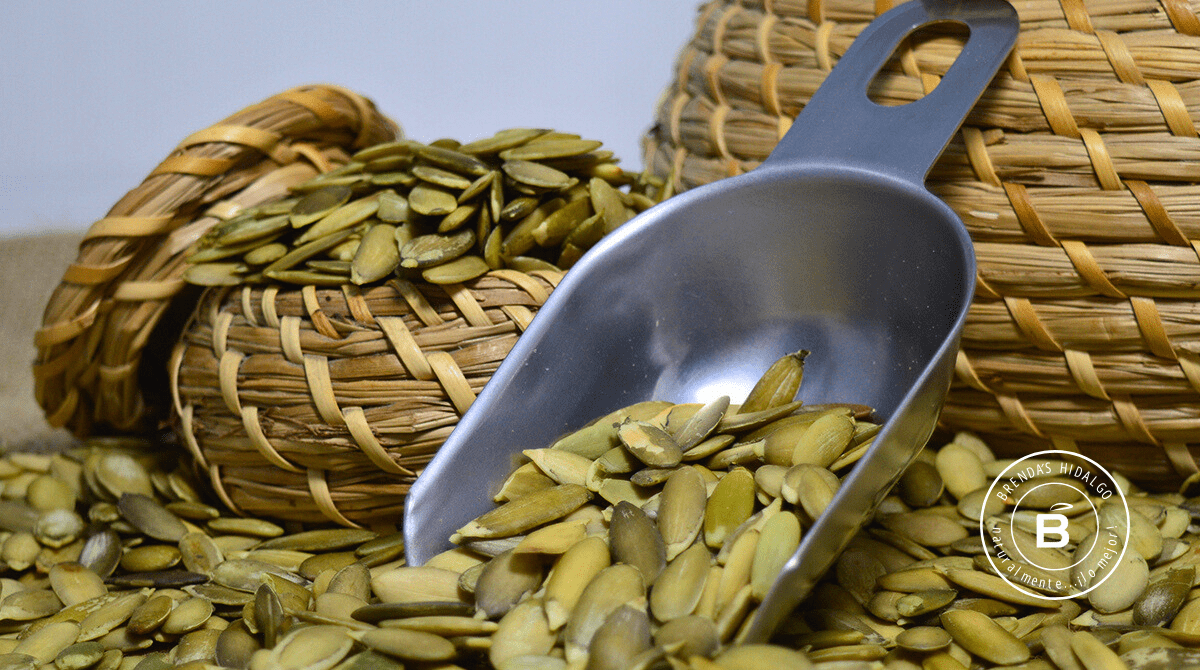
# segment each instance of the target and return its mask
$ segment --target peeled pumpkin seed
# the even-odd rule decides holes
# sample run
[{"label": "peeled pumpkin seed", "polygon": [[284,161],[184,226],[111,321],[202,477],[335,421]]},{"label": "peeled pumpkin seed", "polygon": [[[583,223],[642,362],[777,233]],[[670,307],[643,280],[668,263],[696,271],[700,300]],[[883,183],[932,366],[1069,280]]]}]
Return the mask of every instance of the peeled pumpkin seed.
[{"label": "peeled pumpkin seed", "polygon": [[698,536],[703,526],[707,497],[705,484],[695,469],[688,467],[676,471],[665,483],[662,490],[662,497],[656,522],[664,541],[667,561],[671,561],[688,547]]},{"label": "peeled pumpkin seed", "polygon": [[270,666],[284,669],[299,669],[314,667],[332,667],[348,654],[354,643],[345,630],[335,626],[324,625],[302,628],[287,635],[270,653]]},{"label": "peeled pumpkin seed", "polygon": [[174,601],[169,597],[162,595],[157,595],[145,601],[130,613],[128,624],[130,631],[135,634],[144,635],[151,633],[163,624],[174,607]]},{"label": "peeled pumpkin seed", "polygon": [[49,581],[52,589],[62,602],[67,607],[108,594],[108,590],[103,581],[98,575],[77,563],[63,562],[52,567],[49,572]]},{"label": "peeled pumpkin seed", "polygon": [[756,644],[748,644],[731,647],[717,655],[714,659],[716,666],[724,670],[755,670],[763,668],[772,668],[778,670],[807,670],[813,667],[812,663],[800,652],[777,646]]},{"label": "peeled pumpkin seed", "polygon": [[751,414],[789,403],[793,400],[800,387],[803,377],[803,363],[809,352],[801,350],[781,358],[773,363],[751,390],[746,399],[739,408],[738,414]]},{"label": "peeled pumpkin seed", "polygon": [[662,536],[652,520],[638,507],[628,502],[621,502],[614,506],[610,525],[609,540],[613,556],[617,561],[629,564],[638,568],[647,583],[653,583],[666,564],[666,549]]},{"label": "peeled pumpkin seed", "polygon": [[590,499],[591,495],[582,485],[564,484],[530,493],[482,515],[457,531],[462,537],[491,538],[516,535],[546,522],[558,519],[573,511]]},{"label": "peeled pumpkin seed", "polygon": [[705,543],[712,548],[720,548],[732,532],[750,517],[753,512],[755,497],[755,477],[747,469],[738,467],[732,470],[721,479],[713,490],[706,504],[703,528]]},{"label": "peeled pumpkin seed", "polygon": [[400,262],[400,255],[395,236],[396,227],[382,223],[374,226],[366,233],[358,247],[351,265],[350,272],[351,282],[360,285],[374,282],[392,274]]},{"label": "peeled pumpkin seed", "polygon": [[296,240],[296,244],[300,245],[317,240],[348,229],[372,217],[378,210],[378,199],[360,199],[345,204],[331,212],[306,229]]},{"label": "peeled pumpkin seed", "polygon": [[575,545],[558,559],[545,585],[544,608],[550,630],[558,630],[567,622],[581,595],[594,578],[611,564],[609,548],[603,539],[598,537],[589,537]]},{"label": "peeled pumpkin seed", "polygon": [[585,154],[602,146],[601,142],[591,140],[573,139],[543,139],[534,141],[498,152],[499,157],[506,161],[523,160],[540,160],[571,157]]},{"label": "peeled pumpkin seed", "polygon": [[1195,580],[1195,566],[1189,566],[1185,568],[1170,570],[1164,577],[1150,584],[1134,603],[1133,620],[1134,625],[1161,627],[1171,621],[1185,602]]},{"label": "peeled pumpkin seed", "polygon": [[613,611],[625,604],[637,602],[644,599],[646,591],[641,573],[634,567],[622,564],[615,564],[601,570],[585,587],[572,610],[563,632],[568,656],[586,653],[594,634]]},{"label": "peeled pumpkin seed", "polygon": [[588,670],[624,670],[629,667],[635,657],[650,648],[652,643],[649,619],[644,610],[625,604],[613,611],[596,631],[589,646]]},{"label": "peeled pumpkin seed", "polygon": [[543,574],[541,560],[537,555],[518,553],[510,549],[484,564],[474,589],[476,606],[490,618],[499,618],[515,606],[524,596],[535,591],[541,583]]},{"label": "peeled pumpkin seed", "polygon": [[453,284],[465,282],[483,275],[490,269],[486,261],[477,256],[469,255],[456,258],[434,266],[423,269],[421,275],[424,280],[432,284]]},{"label": "peeled pumpkin seed", "polygon": [[458,601],[462,599],[458,586],[458,574],[447,570],[421,567],[405,567],[372,576],[372,588],[375,594],[382,602],[389,603]]},{"label": "peeled pumpkin seed", "polygon": [[55,667],[61,670],[81,670],[95,666],[100,660],[104,653],[103,647],[96,641],[75,643],[65,648],[54,658]]},{"label": "peeled pumpkin seed", "polygon": [[457,259],[468,251],[475,243],[475,232],[469,229],[464,229],[448,236],[444,236],[432,234],[415,237],[404,245],[400,250],[400,265],[405,268],[420,269],[431,267]]},{"label": "peeled pumpkin seed", "polygon": [[759,535],[752,568],[751,580],[752,594],[759,600],[763,599],[783,566],[799,546],[801,530],[797,517],[792,512],[780,512],[766,521]]},{"label": "peeled pumpkin seed", "polygon": [[680,463],[682,456],[682,451],[679,446],[667,432],[649,423],[633,421],[625,421],[617,429],[618,438],[626,449],[646,465],[653,467],[671,468]]},{"label": "peeled pumpkin seed", "polygon": [[488,658],[492,665],[498,668],[507,667],[508,662],[518,658],[548,655],[554,648],[557,635],[551,628],[541,602],[536,599],[528,599],[519,604],[507,613],[498,623],[496,631],[491,636],[492,643],[488,653]]},{"label": "peeled pumpkin seed", "polygon": [[150,496],[138,493],[125,493],[120,498],[117,504],[123,518],[150,537],[166,542],[179,542],[188,531],[187,527],[174,515]]},{"label": "peeled pumpkin seed", "polygon": [[961,499],[967,494],[980,489],[986,489],[990,482],[977,455],[969,449],[954,443],[950,443],[937,452],[935,467],[947,490],[957,499]]},{"label": "peeled pumpkin seed", "polygon": [[289,216],[290,221],[293,226],[298,228],[306,226],[324,217],[349,201],[353,191],[347,186],[343,185],[333,185],[315,190],[305,195],[292,206]]},{"label": "peeled pumpkin seed", "polygon": [[653,584],[650,591],[649,606],[657,621],[666,622],[691,614],[699,603],[704,583],[712,557],[707,547],[700,543],[695,543],[667,564]]},{"label": "peeled pumpkin seed", "polygon": [[1130,608],[1146,588],[1149,576],[1149,568],[1145,560],[1130,549],[1125,554],[1120,561],[1114,561],[1096,577],[1105,580],[1088,593],[1088,601],[1096,611],[1104,613],[1116,612]]},{"label": "peeled pumpkin seed", "polygon": [[940,621],[952,638],[966,650],[991,662],[1004,665],[1010,665],[1028,660],[1030,656],[1029,649],[1022,642],[999,626],[995,621],[985,615],[969,610],[957,610],[943,613],[940,617]]}]

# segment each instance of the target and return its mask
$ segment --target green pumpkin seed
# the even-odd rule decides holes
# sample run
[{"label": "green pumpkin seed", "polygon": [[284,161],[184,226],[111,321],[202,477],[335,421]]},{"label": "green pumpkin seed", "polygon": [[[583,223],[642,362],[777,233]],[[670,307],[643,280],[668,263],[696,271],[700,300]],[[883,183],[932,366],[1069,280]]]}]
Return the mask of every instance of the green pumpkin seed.
[{"label": "green pumpkin seed", "polygon": [[432,235],[424,235],[413,238],[400,249],[401,266],[407,268],[426,268],[453,260],[465,254],[475,243],[474,231],[465,228],[450,236]]},{"label": "green pumpkin seed", "polygon": [[348,202],[352,194],[352,189],[345,185],[331,185],[313,191],[300,198],[292,208],[289,217],[292,226],[298,228],[304,227],[321,219]]},{"label": "green pumpkin seed", "polygon": [[487,273],[491,269],[485,260],[476,255],[465,255],[422,270],[422,278],[432,284],[455,284],[465,282],[479,277]]},{"label": "green pumpkin seed", "polygon": [[528,143],[498,152],[500,158],[506,161],[523,160],[537,161],[542,160],[577,156],[594,150],[602,146],[601,142],[589,140],[571,139],[552,140],[539,138],[538,141]]},{"label": "green pumpkin seed", "polygon": [[572,182],[572,178],[566,173],[543,164],[526,160],[515,159],[517,160],[507,160],[500,166],[504,173],[510,178],[518,182],[541,189],[559,190],[568,187]]},{"label": "green pumpkin seed", "polygon": [[364,198],[350,202],[338,208],[307,228],[303,233],[296,238],[296,243],[300,245],[327,237],[335,233],[349,229],[375,215],[378,209],[379,203],[377,199]]}]

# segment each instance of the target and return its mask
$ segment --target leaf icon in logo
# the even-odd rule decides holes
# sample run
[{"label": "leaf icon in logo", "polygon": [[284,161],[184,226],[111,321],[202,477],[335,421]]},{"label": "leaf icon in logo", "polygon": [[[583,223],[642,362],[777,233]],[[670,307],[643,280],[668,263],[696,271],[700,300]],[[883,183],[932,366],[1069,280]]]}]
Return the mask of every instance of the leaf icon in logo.
[{"label": "leaf icon in logo", "polygon": [[1062,502],[1058,502],[1051,505],[1050,511],[1055,511],[1068,510],[1073,509],[1074,505],[1070,503]]}]

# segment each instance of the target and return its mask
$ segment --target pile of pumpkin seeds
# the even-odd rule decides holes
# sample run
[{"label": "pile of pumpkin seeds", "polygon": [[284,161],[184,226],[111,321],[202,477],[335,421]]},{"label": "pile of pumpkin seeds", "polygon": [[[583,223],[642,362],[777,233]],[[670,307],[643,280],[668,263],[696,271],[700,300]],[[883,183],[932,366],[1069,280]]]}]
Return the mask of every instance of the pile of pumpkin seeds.
[{"label": "pile of pumpkin seeds", "polygon": [[624,171],[600,142],[550,130],[518,128],[465,144],[447,138],[426,144],[406,139],[365,148],[352,156],[351,161],[293,188],[293,197],[249,208],[214,226],[198,243],[183,278],[200,286],[266,282],[328,286],[373,283],[397,274],[434,283],[457,283],[480,276],[490,269],[566,269],[603,236],[655,203],[661,186],[653,177]]},{"label": "pile of pumpkin seeds", "polygon": [[[614,412],[542,449],[530,450],[496,496],[498,507],[458,529],[454,547],[419,567],[404,566],[402,536],[393,529],[313,528],[234,516],[214,503],[162,447],[131,439],[93,439],[61,454],[10,453],[0,459],[0,668],[246,668],[254,669],[537,668],[780,668],[924,670],[1001,667],[1042,669],[1179,668],[1200,666],[1200,599],[1194,596],[1200,557],[1200,499],[1142,492],[1116,477],[1129,502],[1130,551],[1098,589],[1074,598],[1050,602],[1017,590],[995,575],[978,532],[979,518],[1018,528],[1011,536],[1022,542],[1030,520],[985,497],[988,484],[1010,464],[968,433],[921,453],[804,605],[787,619],[769,644],[744,644],[746,627],[768,586],[879,429],[862,405],[806,406],[792,400],[802,379],[804,351],[778,360],[739,407],[723,397],[705,404],[640,403]],[[1074,516],[1064,554],[1088,544],[1096,526]]]}]

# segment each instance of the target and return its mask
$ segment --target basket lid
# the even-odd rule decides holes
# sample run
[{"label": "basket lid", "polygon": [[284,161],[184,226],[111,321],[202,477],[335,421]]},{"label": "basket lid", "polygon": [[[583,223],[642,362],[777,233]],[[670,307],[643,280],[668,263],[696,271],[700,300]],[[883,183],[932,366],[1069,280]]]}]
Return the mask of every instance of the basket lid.
[{"label": "basket lid", "polygon": [[77,256],[48,300],[35,341],[38,353],[34,366],[35,396],[51,425],[66,427],[78,435],[107,430],[128,431],[148,428],[168,416],[169,404],[165,365],[169,350],[198,296],[181,278],[188,249],[209,227],[245,208],[286,195],[289,187],[348,160],[349,151],[397,138],[402,133],[396,123],[379,113],[370,99],[334,85],[310,85],[290,89],[240,111],[210,127],[188,136],[141,184],[129,192],[83,235]]}]

